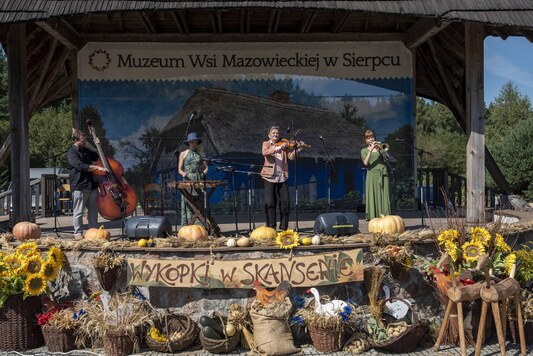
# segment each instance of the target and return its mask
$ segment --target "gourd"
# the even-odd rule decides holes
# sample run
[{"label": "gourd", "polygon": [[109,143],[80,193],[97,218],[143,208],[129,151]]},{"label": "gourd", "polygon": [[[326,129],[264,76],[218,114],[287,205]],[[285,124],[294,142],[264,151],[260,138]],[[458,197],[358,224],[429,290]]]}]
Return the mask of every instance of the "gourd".
[{"label": "gourd", "polygon": [[320,245],[321,241],[321,239],[319,235],[314,235],[312,239],[311,238],[311,243],[314,245]]},{"label": "gourd", "polygon": [[206,230],[203,226],[197,225],[185,225],[180,228],[178,232],[178,237],[184,238],[185,239],[189,241],[203,241],[208,239],[208,234]]},{"label": "gourd", "polygon": [[41,236],[41,231],[40,227],[36,224],[28,221],[24,221],[16,224],[13,229],[13,234],[18,241],[24,242],[31,239],[39,239]]},{"label": "gourd", "polygon": [[312,243],[312,239],[308,237],[303,238],[300,242],[303,245],[311,245]]},{"label": "gourd", "polygon": [[238,239],[236,243],[238,247],[246,247],[250,246],[250,239],[246,237],[241,237],[243,238]]},{"label": "gourd", "polygon": [[227,324],[225,328],[225,332],[228,337],[235,335],[236,331],[236,327],[231,323],[227,323]]},{"label": "gourd", "polygon": [[227,247],[232,248],[236,246],[236,240],[232,238],[230,238],[226,243]]},{"label": "gourd", "polygon": [[250,235],[250,238],[259,240],[263,240],[274,239],[277,237],[277,233],[275,229],[265,226],[264,226],[254,229]]},{"label": "gourd", "polygon": [[207,316],[201,316],[199,319],[199,323],[203,328],[207,327],[214,331],[214,332],[220,336],[224,336],[224,333],[220,325],[211,318]]},{"label": "gourd", "polygon": [[103,227],[103,225],[99,228],[92,228],[88,229],[85,233],[85,238],[88,239],[101,239],[110,240],[111,236],[110,232]]},{"label": "gourd", "polygon": [[209,339],[221,340],[225,338],[221,335],[216,332],[212,327],[208,326],[204,326],[202,329],[202,332],[205,337]]},{"label": "gourd", "polygon": [[403,219],[399,216],[395,215],[391,215],[387,216],[381,215],[381,217],[375,218],[370,221],[368,226],[369,232],[374,233],[394,234],[395,233],[403,233],[405,229],[405,225]]}]

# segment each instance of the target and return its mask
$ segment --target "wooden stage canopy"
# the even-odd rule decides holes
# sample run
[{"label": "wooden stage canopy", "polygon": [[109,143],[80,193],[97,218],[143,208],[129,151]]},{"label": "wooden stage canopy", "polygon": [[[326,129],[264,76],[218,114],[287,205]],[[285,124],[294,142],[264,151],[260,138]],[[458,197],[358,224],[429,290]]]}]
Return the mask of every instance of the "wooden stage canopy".
[{"label": "wooden stage canopy", "polygon": [[29,219],[31,212],[31,198],[29,175],[28,121],[32,115],[48,104],[69,96],[73,98],[73,125],[78,126],[76,54],[85,44],[91,42],[309,42],[332,41],[402,41],[413,54],[415,70],[415,94],[440,102],[451,110],[468,137],[467,156],[467,219],[472,222],[484,221],[484,196],[485,166],[503,192],[510,193],[509,185],[484,144],[483,91],[483,39],[488,36],[522,36],[533,42],[533,3],[528,0],[499,0],[337,1],[56,1],[3,0],[0,4],[0,38],[8,56],[11,133],[0,148],[0,165],[11,155],[14,206],[11,219],[15,222]]}]

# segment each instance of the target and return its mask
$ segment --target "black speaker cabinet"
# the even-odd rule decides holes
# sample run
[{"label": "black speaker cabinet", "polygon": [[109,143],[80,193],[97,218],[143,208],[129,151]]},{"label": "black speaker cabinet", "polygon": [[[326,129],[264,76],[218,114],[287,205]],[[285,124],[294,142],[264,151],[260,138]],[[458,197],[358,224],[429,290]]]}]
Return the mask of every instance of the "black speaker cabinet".
[{"label": "black speaker cabinet", "polygon": [[137,239],[151,237],[166,237],[172,234],[172,227],[170,222],[165,216],[135,216],[127,220],[125,226],[125,233],[128,238],[133,239]]},{"label": "black speaker cabinet", "polygon": [[315,234],[338,235],[351,235],[355,234],[359,232],[359,224],[357,215],[354,213],[332,212],[334,213],[328,213],[322,214],[317,217],[315,221],[313,230]]}]

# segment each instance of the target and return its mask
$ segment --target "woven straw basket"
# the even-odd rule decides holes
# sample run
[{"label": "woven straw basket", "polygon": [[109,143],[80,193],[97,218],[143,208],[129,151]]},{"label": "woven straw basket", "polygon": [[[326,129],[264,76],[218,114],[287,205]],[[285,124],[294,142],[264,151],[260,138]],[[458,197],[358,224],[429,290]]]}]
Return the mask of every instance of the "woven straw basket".
[{"label": "woven straw basket", "polygon": [[41,328],[37,325],[36,314],[41,312],[42,304],[38,297],[29,297],[23,300],[23,294],[16,294],[8,297],[4,305],[0,310],[0,350],[11,351],[22,351],[37,348],[44,344]]},{"label": "woven straw basket", "polygon": [[103,347],[104,351],[107,356],[123,356],[128,355],[133,353],[134,347],[134,340],[127,334],[123,332],[116,332],[108,331],[103,338]]},{"label": "woven straw basket", "polygon": [[309,325],[309,333],[314,347],[317,351],[322,352],[333,352],[338,350],[342,348],[345,332],[345,327],[335,330],[323,328],[318,327]]},{"label": "woven straw basket", "polygon": [[76,349],[75,341],[76,339],[74,332],[76,331],[73,329],[63,329],[47,325],[43,325],[41,328],[44,337],[45,343],[49,352],[67,352]]},{"label": "woven straw basket", "polygon": [[[188,347],[197,339],[199,330],[197,324],[192,321],[187,315],[174,313],[176,314],[165,315],[162,321],[155,322],[156,327],[164,333],[168,341],[166,342],[155,341],[148,332],[146,336],[146,343],[152,350],[160,352],[168,352],[172,353],[181,350],[185,349]],[[179,339],[170,341],[170,336],[175,332],[179,332],[181,335]]]},{"label": "woven straw basket", "polygon": [[[226,353],[232,352],[237,346],[240,340],[241,333],[238,331],[232,336],[228,338],[226,334],[226,339],[221,340],[208,338],[204,336],[203,332],[200,329],[199,338],[201,343],[204,349],[209,352],[217,354]],[[224,320],[219,314],[215,313],[212,319],[217,319],[222,327],[225,334],[225,325]]]},{"label": "woven straw basket", "polygon": [[428,330],[428,325],[419,324],[416,312],[413,309],[410,303],[406,302],[403,298],[392,297],[385,300],[384,302],[396,300],[403,302],[407,305],[411,312],[412,323],[407,329],[395,337],[384,341],[385,342],[377,342],[370,339],[369,342],[374,348],[388,351],[396,353],[406,353],[414,350]]},{"label": "woven straw basket", "polygon": [[95,270],[97,278],[103,290],[107,291],[111,291],[117,279],[118,275],[118,273],[121,267],[115,267],[107,270],[105,273],[103,268],[96,268],[95,266]]}]

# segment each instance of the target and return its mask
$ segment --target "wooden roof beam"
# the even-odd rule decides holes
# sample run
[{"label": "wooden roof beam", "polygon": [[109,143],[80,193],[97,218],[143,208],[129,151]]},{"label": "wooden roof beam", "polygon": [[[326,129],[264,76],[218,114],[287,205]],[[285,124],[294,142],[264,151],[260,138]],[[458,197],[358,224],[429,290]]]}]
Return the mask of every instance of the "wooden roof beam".
[{"label": "wooden roof beam", "polygon": [[139,12],[141,13],[137,13],[138,17],[140,18],[141,22],[147,31],[149,33],[156,34],[157,32],[155,25],[149,17],[145,12]]},{"label": "wooden roof beam", "polygon": [[210,12],[208,17],[212,28],[212,33],[215,34],[217,33],[217,27],[216,23],[215,16],[212,12]]},{"label": "wooden roof beam", "polygon": [[338,33],[342,31],[342,29],[351,15],[353,13],[349,12],[344,12],[343,11],[342,16],[335,16],[335,18],[332,27],[332,33]]},{"label": "wooden roof beam", "polygon": [[217,14],[218,28],[218,33],[223,33],[222,16],[222,11],[217,11],[216,16]]},{"label": "wooden roof beam", "polygon": [[184,30],[182,26],[178,17],[174,11],[173,10],[170,14],[175,23],[177,28],[179,32],[180,33],[184,33]]},{"label": "wooden roof beam", "polygon": [[72,26],[65,25],[65,21],[59,21],[49,22],[39,21],[35,23],[62,44],[69,49],[73,50],[78,51],[83,47],[85,43],[83,39],[79,33],[74,30]]},{"label": "wooden roof beam", "polygon": [[184,33],[186,34],[190,34],[190,28],[189,28],[185,14],[185,11],[180,11],[179,10],[178,15],[181,21],[182,27],[183,25]]},{"label": "wooden roof beam", "polygon": [[528,41],[533,43],[533,31],[527,31],[523,30],[521,31],[524,36]]},{"label": "wooden roof beam", "polygon": [[497,28],[495,28],[494,31],[502,40],[506,40],[507,39],[509,35],[501,30]]},{"label": "wooden roof beam", "polygon": [[412,49],[417,47],[421,44],[425,42],[447,26],[451,22],[446,22],[431,18],[422,18],[407,30],[406,35],[406,39],[405,44],[407,48]]},{"label": "wooden roof beam", "polygon": [[317,13],[315,10],[311,10],[313,11],[306,11],[303,20],[300,25],[299,32],[299,33],[304,34],[309,32],[312,26],[312,25]]},{"label": "wooden roof beam", "polygon": [[120,32],[124,32],[125,31],[123,15],[122,13],[118,13],[118,20],[119,28]]},{"label": "wooden roof beam", "polygon": [[55,53],[58,42],[58,40],[54,38],[52,44],[44,61],[43,65],[40,66],[40,71],[38,80],[37,80],[30,99],[29,103],[29,107],[33,107],[37,98],[37,96],[41,87],[46,74],[50,66],[51,61]]}]

